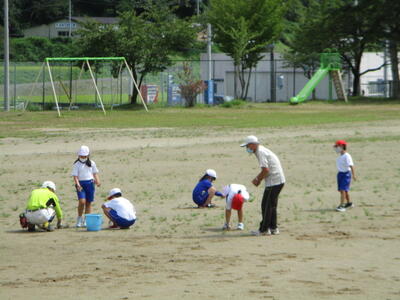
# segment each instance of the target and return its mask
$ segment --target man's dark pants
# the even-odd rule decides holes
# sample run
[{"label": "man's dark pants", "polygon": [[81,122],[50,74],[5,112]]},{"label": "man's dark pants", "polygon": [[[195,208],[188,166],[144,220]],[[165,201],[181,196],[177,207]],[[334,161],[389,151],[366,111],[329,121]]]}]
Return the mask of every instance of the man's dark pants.
[{"label": "man's dark pants", "polygon": [[285,184],[278,184],[280,185],[270,186],[265,188],[262,200],[261,206],[262,216],[262,220],[260,223],[259,232],[265,232],[269,229],[277,229],[277,208],[278,198],[281,191],[284,185]]}]

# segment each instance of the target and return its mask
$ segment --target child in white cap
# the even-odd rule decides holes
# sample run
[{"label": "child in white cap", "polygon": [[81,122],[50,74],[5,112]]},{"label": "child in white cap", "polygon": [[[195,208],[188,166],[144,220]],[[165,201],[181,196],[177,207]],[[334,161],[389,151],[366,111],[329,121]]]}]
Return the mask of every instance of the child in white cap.
[{"label": "child in white cap", "polygon": [[230,224],[231,212],[232,209],[237,210],[238,218],[238,224],[236,228],[239,230],[244,230],[243,215],[243,203],[249,201],[249,194],[245,186],[240,184],[231,184],[226,186],[225,186],[223,190],[223,194],[226,198],[226,202],[225,217],[226,221],[222,229],[225,230],[231,230]]},{"label": "child in white cap", "polygon": [[200,179],[193,191],[192,196],[193,201],[197,204],[199,208],[206,207],[213,207],[216,206],[210,202],[215,195],[223,198],[225,196],[221,192],[217,191],[215,187],[211,183],[217,179],[217,174],[215,170],[211,169],[207,169],[204,175]]},{"label": "child in white cap", "polygon": [[108,201],[102,205],[103,212],[109,219],[113,223],[110,228],[116,228],[127,229],[135,223],[136,219],[136,212],[135,208],[131,202],[122,196],[122,191],[118,188],[114,188],[109,191],[108,197]]},{"label": "child in white cap", "polygon": [[76,188],[78,199],[78,215],[76,225],[76,227],[85,227],[86,223],[82,213],[90,214],[92,209],[91,203],[94,201],[95,187],[95,183],[99,188],[100,184],[100,180],[98,175],[99,171],[98,170],[95,162],[89,158],[90,152],[88,146],[82,145],[78,152],[78,157],[75,161],[73,165],[73,169],[71,175],[73,176],[74,182]]}]

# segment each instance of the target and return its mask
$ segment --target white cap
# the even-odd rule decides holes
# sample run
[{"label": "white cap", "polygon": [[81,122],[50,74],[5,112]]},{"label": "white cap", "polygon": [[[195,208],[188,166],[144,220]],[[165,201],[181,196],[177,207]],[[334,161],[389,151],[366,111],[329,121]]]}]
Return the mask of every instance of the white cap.
[{"label": "white cap", "polygon": [[53,190],[54,191],[56,191],[56,186],[54,182],[50,181],[44,181],[42,185],[42,188],[49,188]]},{"label": "white cap", "polygon": [[207,169],[206,171],[206,175],[207,175],[216,179],[217,178],[217,174],[215,170],[211,169]]},{"label": "white cap", "polygon": [[244,147],[248,145],[249,144],[259,144],[258,138],[255,136],[251,135],[246,137],[244,143],[239,146]]},{"label": "white cap", "polygon": [[90,152],[89,149],[89,147],[84,145],[82,145],[79,150],[78,153],[79,156],[88,156]]},{"label": "white cap", "polygon": [[108,194],[108,199],[109,199],[113,196],[117,194],[122,194],[121,190],[118,188],[114,188],[110,190]]}]

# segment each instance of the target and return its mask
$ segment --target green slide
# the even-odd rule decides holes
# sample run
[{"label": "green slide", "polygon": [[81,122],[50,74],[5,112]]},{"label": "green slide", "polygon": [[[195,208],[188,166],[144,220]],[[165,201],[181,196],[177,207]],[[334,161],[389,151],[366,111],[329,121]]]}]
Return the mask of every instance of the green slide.
[{"label": "green slide", "polygon": [[312,77],[303,88],[296,96],[291,98],[290,101],[291,104],[297,104],[304,101],[308,99],[314,89],[329,72],[331,68],[320,68]]}]

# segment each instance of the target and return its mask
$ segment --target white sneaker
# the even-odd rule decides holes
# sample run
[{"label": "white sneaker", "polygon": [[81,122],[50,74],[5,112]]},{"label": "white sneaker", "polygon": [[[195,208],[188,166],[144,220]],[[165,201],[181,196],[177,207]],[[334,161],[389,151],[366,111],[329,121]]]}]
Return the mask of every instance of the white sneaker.
[{"label": "white sneaker", "polygon": [[84,226],[83,225],[84,221],[82,216],[78,217],[77,218],[76,224],[75,226],[76,228],[80,228]]},{"label": "white sneaker", "polygon": [[345,212],[346,210],[346,209],[343,205],[339,205],[336,209],[336,211],[341,212]]},{"label": "white sneaker", "polygon": [[256,236],[258,236],[271,235],[271,232],[269,228],[266,232],[261,232],[258,230],[249,232],[253,235]]},{"label": "white sneaker", "polygon": [[237,228],[237,230],[244,230],[244,224],[242,223],[238,223]]},{"label": "white sneaker", "polygon": [[230,230],[230,228],[229,224],[225,223],[222,228],[222,230]]},{"label": "white sneaker", "polygon": [[279,235],[280,233],[278,228],[274,229],[271,229],[270,231],[272,235]]}]

